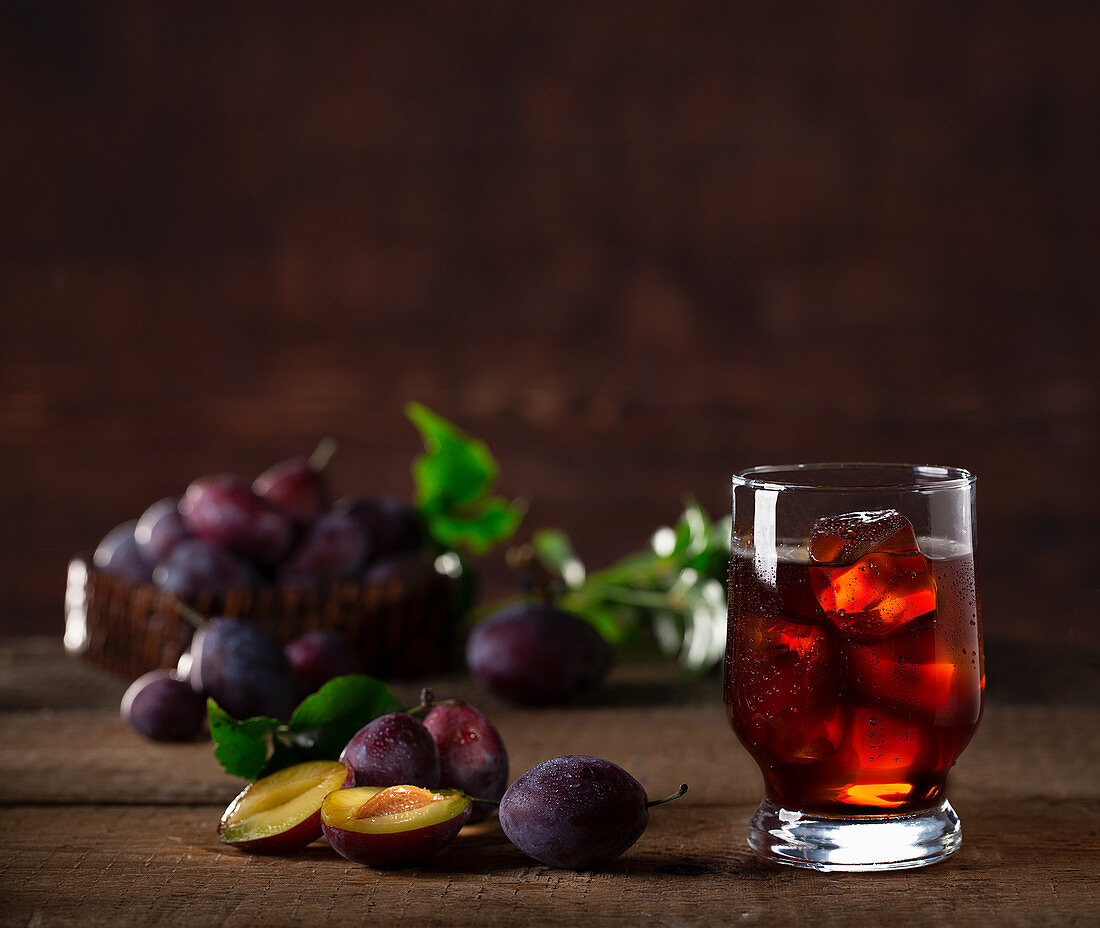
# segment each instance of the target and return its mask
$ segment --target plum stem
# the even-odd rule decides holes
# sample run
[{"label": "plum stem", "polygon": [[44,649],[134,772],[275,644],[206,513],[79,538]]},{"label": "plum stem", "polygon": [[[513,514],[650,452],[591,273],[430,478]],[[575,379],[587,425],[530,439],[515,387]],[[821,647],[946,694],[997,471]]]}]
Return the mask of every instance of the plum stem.
[{"label": "plum stem", "polygon": [[482,798],[471,796],[467,796],[472,802],[499,807],[501,801]]},{"label": "plum stem", "polygon": [[316,473],[322,472],[328,464],[338,449],[338,444],[334,437],[330,436],[326,436],[320,440],[308,459],[308,463],[309,469]]},{"label": "plum stem", "polygon": [[552,606],[555,599],[554,577],[538,558],[536,550],[532,544],[526,543],[510,549],[506,552],[506,563],[516,576],[518,584],[523,592],[532,596],[539,601]]},{"label": "plum stem", "polygon": [[208,618],[180,599],[175,597],[173,603],[180,617],[182,618],[196,630],[202,629],[208,622]]},{"label": "plum stem", "polygon": [[432,689],[426,687],[421,690],[419,695],[420,703],[417,705],[405,710],[407,714],[415,716],[428,712],[435,706],[454,706],[459,705],[459,701],[453,698],[440,701],[435,700]]},{"label": "plum stem", "polygon": [[675,800],[683,796],[688,791],[688,786],[686,783],[681,785],[677,792],[661,799],[645,802],[646,808],[650,808],[655,806]]}]

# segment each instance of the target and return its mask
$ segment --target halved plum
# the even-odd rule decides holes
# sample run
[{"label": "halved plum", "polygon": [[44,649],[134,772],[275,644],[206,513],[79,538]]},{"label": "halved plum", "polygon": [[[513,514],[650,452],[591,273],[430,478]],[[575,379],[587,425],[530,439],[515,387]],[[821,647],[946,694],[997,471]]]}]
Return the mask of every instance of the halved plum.
[{"label": "halved plum", "polygon": [[311,761],[289,767],[249,784],[233,801],[225,811],[218,828],[223,842],[253,853],[287,853],[301,849],[320,837],[322,830],[320,809],[326,796],[343,785],[349,776],[348,768],[342,763],[334,761]]},{"label": "halved plum", "polygon": [[458,790],[433,791],[410,785],[397,785],[386,787],[359,787],[337,790],[326,797],[321,808],[322,831],[336,852],[351,861],[377,867],[402,866],[420,862],[434,855],[453,840],[470,816],[471,799]]}]

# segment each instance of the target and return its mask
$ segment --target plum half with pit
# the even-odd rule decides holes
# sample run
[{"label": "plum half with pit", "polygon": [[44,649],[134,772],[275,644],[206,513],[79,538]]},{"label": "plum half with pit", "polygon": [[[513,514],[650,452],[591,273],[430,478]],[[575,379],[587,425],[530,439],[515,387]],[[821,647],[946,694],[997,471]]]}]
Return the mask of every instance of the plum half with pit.
[{"label": "plum half with pit", "polygon": [[467,642],[466,657],[471,672],[489,692],[517,703],[539,705],[560,702],[601,682],[611,664],[611,652],[605,641],[591,625],[576,615],[545,603],[526,603],[505,608],[474,628]]},{"label": "plum half with pit", "polygon": [[137,678],[126,691],[121,702],[120,712],[123,719],[133,730],[153,740],[166,741],[186,741],[195,738],[202,728],[206,715],[205,699],[193,690],[189,683],[180,679],[171,670],[152,670]]},{"label": "plum half with pit", "polygon": [[186,668],[189,681],[195,692],[211,697],[231,716],[240,720],[262,715],[284,720],[290,716],[293,705],[293,670],[281,644],[249,620],[229,617],[213,617],[196,631],[189,650],[181,659],[181,671]]},{"label": "plum half with pit", "polygon": [[406,866],[420,862],[436,854],[452,841],[470,817],[471,799],[455,789],[434,791],[411,785],[399,784],[387,787],[361,787],[336,790],[326,797],[321,808],[322,829],[330,845],[342,856],[351,861],[377,867]]},{"label": "plum half with pit", "polygon": [[630,848],[645,831],[649,820],[649,807],[682,796],[688,787],[683,784],[677,794],[650,803],[642,786],[621,767],[605,759],[584,755],[570,755],[547,760],[528,770],[509,786],[500,804],[499,813],[502,829],[512,843],[530,857],[549,866],[573,869],[586,869],[612,860]]},{"label": "plum half with pit", "polygon": [[[440,758],[440,786],[455,788],[476,799],[498,801],[503,795],[508,784],[509,763],[506,749],[499,733],[489,720],[475,707],[459,700],[448,703],[434,705],[424,718],[424,724],[435,742]],[[471,813],[471,822],[483,819],[490,815],[491,805],[476,802]]]},{"label": "plum half with pit", "polygon": [[359,730],[349,741],[340,755],[340,761],[346,764],[353,773],[355,786],[371,786],[412,785],[433,789],[440,785],[440,762],[439,753],[432,736],[421,721],[404,712],[395,712],[378,717]]},{"label": "plum half with pit", "polygon": [[250,784],[236,797],[223,814],[218,830],[223,842],[253,853],[289,853],[303,848],[321,836],[322,829],[320,809],[326,796],[343,785],[347,777],[347,768],[338,762],[321,760],[300,763],[259,779]]}]

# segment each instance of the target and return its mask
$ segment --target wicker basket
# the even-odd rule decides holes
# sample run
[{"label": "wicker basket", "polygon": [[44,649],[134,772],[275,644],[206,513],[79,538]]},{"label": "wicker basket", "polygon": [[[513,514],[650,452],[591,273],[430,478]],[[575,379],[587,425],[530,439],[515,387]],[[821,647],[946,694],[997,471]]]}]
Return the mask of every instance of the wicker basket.
[{"label": "wicker basket", "polygon": [[284,589],[273,587],[217,593],[209,591],[181,597],[148,584],[131,582],[96,571],[87,558],[77,557],[70,561],[65,604],[66,620],[64,640],[66,650],[92,663],[132,679],[149,670],[174,667],[191,640],[193,629],[180,615],[174,603],[178,597],[202,614],[250,618],[284,644],[305,632],[318,629],[338,629],[363,656],[369,673],[384,678],[444,672],[457,666],[458,642],[454,585],[448,577],[433,573],[414,586],[396,580],[382,584],[335,583],[314,589]]}]

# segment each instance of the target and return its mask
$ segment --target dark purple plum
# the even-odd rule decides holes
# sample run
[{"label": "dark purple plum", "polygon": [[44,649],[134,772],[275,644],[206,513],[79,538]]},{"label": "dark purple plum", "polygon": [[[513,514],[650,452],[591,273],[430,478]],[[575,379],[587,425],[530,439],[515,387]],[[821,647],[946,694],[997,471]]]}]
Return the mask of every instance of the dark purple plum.
[{"label": "dark purple plum", "polygon": [[137,522],[132,520],[113,528],[102,540],[94,552],[93,563],[102,572],[134,582],[149,582],[152,578],[152,564],[143,557],[134,535]]},{"label": "dark purple plum", "polygon": [[225,549],[196,538],[185,538],[176,544],[163,562],[157,565],[153,573],[153,580],[159,588],[184,594],[208,590],[217,592],[238,589],[254,588],[261,583],[261,577],[253,565],[246,560]]},{"label": "dark purple plum", "polygon": [[336,677],[364,673],[366,669],[362,655],[352,647],[345,636],[335,630],[318,630],[306,633],[292,641],[286,647],[286,653],[295,673],[295,694],[298,701],[315,692],[325,683]]},{"label": "dark purple plum", "polygon": [[228,713],[239,720],[260,715],[286,720],[292,712],[294,679],[293,670],[280,644],[271,636],[248,620],[228,617],[214,617],[196,631],[188,653],[181,659],[181,668],[186,667],[190,684],[195,692],[213,698]]},{"label": "dark purple plum", "polygon": [[[508,784],[509,765],[507,752],[498,731],[476,707],[456,700],[454,705],[441,704],[433,706],[424,719],[424,724],[435,742],[440,758],[440,787],[455,788],[474,798],[498,801],[503,795]],[[477,821],[488,816],[491,807],[477,802],[472,810],[471,821]]]},{"label": "dark purple plum", "polygon": [[419,720],[406,713],[396,712],[381,716],[360,729],[348,742],[338,759],[351,769],[355,786],[380,786],[411,785],[431,789],[438,789],[440,776],[440,757],[433,737]]},{"label": "dark purple plum", "polygon": [[362,576],[363,584],[372,585],[398,586],[406,591],[418,588],[435,574],[430,556],[421,551],[390,554],[372,562]]},{"label": "dark purple plum", "polygon": [[169,497],[160,500],[148,508],[138,520],[133,534],[139,549],[147,561],[154,564],[164,561],[176,544],[190,535],[179,512],[178,506],[179,498]]},{"label": "dark purple plum", "polygon": [[378,497],[351,497],[340,500],[334,507],[334,512],[347,513],[359,521],[370,540],[372,557],[379,558],[398,553],[416,551],[428,541],[428,534],[423,518],[415,508],[394,498],[382,496]]},{"label": "dark purple plum", "polygon": [[163,741],[183,741],[193,739],[201,730],[206,714],[205,700],[186,682],[179,679],[170,670],[154,670],[143,675],[134,681],[123,696],[120,712],[123,720],[135,731],[151,739]]},{"label": "dark purple plum", "polygon": [[593,627],[578,616],[545,603],[525,603],[504,608],[474,628],[467,642],[466,656],[469,669],[487,690],[511,701],[531,705],[543,705],[562,701],[600,682],[610,667],[611,653],[607,644]]},{"label": "dark purple plum", "polygon": [[319,516],[327,507],[329,497],[324,473],[312,465],[310,459],[305,457],[295,457],[278,463],[261,473],[251,485],[254,492],[296,522],[307,522]]},{"label": "dark purple plum", "polygon": [[179,505],[179,510],[185,525],[192,534],[204,540],[227,548],[260,563],[272,563],[286,553],[291,543],[292,534],[289,520],[270,503],[255,494],[247,481],[233,475],[222,474],[198,478],[189,485]]},{"label": "dark purple plum", "polygon": [[572,755],[547,760],[528,770],[509,786],[500,803],[499,814],[502,829],[510,841],[527,855],[548,866],[575,869],[589,868],[617,858],[635,843],[647,827],[649,817],[647,796],[641,785],[621,767],[601,758],[582,755]]},{"label": "dark purple plum", "polygon": [[277,574],[280,583],[290,586],[307,586],[323,582],[356,577],[367,555],[367,539],[359,522],[347,514],[325,513],[309,524],[300,542],[288,559],[279,566]]}]

